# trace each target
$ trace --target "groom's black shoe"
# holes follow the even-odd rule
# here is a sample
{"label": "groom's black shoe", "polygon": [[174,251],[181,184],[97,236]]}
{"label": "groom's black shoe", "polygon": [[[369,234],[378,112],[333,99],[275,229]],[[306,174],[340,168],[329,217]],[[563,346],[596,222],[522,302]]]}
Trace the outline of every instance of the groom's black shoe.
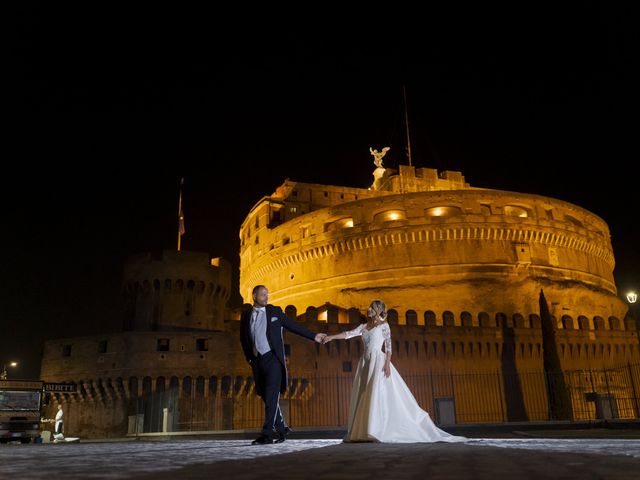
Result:
{"label": "groom's black shoe", "polygon": [[272,438],[271,438],[266,435],[260,435],[256,440],[252,441],[252,445],[265,444],[272,444],[273,442]]}
{"label": "groom's black shoe", "polygon": [[292,432],[292,430],[290,427],[286,426],[284,432],[278,432],[278,437],[275,441],[274,443],[281,443],[285,441],[288,434]]}

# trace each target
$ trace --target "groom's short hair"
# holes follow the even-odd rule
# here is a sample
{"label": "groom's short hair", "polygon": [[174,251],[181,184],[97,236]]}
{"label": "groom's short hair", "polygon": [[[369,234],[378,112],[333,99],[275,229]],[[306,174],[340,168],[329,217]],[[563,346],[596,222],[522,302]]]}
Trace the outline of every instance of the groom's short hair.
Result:
{"label": "groom's short hair", "polygon": [[261,288],[267,289],[267,287],[263,285],[257,285],[253,288],[252,293],[252,295],[255,296]]}

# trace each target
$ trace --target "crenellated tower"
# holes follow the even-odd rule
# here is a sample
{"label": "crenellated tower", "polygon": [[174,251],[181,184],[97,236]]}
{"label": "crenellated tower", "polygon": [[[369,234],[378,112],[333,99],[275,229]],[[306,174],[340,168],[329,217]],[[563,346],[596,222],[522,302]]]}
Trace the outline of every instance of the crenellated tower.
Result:
{"label": "crenellated tower", "polygon": [[126,331],[156,331],[223,330],[226,304],[230,296],[231,286],[231,265],[223,258],[212,258],[206,253],[183,251],[165,251],[158,254],[146,253],[131,258],[125,267],[123,283],[126,309],[123,328]]}

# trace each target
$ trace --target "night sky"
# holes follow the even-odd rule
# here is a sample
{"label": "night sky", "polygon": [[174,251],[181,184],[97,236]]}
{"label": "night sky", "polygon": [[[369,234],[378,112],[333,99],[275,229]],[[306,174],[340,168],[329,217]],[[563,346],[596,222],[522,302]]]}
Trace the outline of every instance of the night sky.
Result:
{"label": "night sky", "polygon": [[381,11],[349,16],[343,11],[257,11],[237,11],[159,3],[133,7],[128,3],[83,4],[72,7],[21,5],[7,19],[10,53],[4,63],[3,118],[2,201],[8,215],[2,241],[2,281],[0,297],[0,361],[19,360],[22,365],[10,376],[32,378],[39,376],[42,341],[49,338],[117,331],[121,325],[121,282],[124,263],[129,254],[175,248],[179,180],[184,176],[185,248],[224,257],[238,266],[239,226],[251,207],[263,196],[271,194],[285,179],[366,188],[372,183],[373,161],[368,149],[390,146],[384,166],[394,168],[406,161],[402,85],[406,85],[413,166],[461,171],[470,185],[543,195],[572,202],[602,217],[609,224],[617,265],[614,273],[621,296],[630,288],[639,289],[638,167],[639,47],[635,14],[624,8],[585,2],[581,7],[542,7],[532,4],[514,9],[458,6],[429,8],[423,13]]}

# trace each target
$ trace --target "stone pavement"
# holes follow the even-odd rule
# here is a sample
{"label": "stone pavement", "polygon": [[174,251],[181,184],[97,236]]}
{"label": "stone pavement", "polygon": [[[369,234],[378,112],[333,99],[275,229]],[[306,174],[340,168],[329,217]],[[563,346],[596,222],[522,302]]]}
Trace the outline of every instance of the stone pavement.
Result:
{"label": "stone pavement", "polygon": [[211,478],[262,479],[273,476],[282,479],[365,479],[369,478],[449,480],[466,479],[599,479],[640,479],[640,438],[619,437],[612,432],[570,432],[571,438],[564,438],[557,431],[543,437],[531,432],[517,438],[474,438],[463,444],[345,444],[338,438],[292,438],[279,445],[251,446],[249,438],[238,439],[186,438],[158,438],[154,440],[121,439],[117,441],[89,442],[74,444],[0,445],[0,478],[50,479],[62,477],[66,480],[95,479],[207,479]]}

